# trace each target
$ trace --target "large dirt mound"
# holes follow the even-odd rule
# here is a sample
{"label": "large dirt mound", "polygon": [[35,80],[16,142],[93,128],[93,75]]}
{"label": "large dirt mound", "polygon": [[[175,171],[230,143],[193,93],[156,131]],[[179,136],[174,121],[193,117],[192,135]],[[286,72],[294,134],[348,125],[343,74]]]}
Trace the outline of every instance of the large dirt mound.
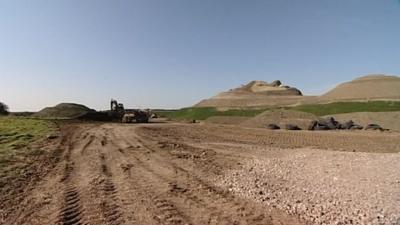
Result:
{"label": "large dirt mound", "polygon": [[252,81],[247,84],[237,88],[224,92],[220,93],[212,98],[203,100],[194,107],[241,107],[274,106],[280,106],[291,105],[301,103],[307,100],[312,97],[303,97],[301,91],[295,88],[284,85],[278,80],[269,83],[262,81]]}
{"label": "large dirt mound", "polygon": [[292,110],[275,109],[277,110],[270,110],[263,113],[259,115],[241,123],[242,126],[249,127],[265,128],[269,124],[276,124],[282,128],[284,128],[286,124],[294,124],[298,126],[303,129],[307,129],[312,120],[318,120],[318,117],[314,115],[309,113]]}
{"label": "large dirt mound", "polygon": [[80,104],[70,103],[62,103],[60,104],[59,104],[54,107],[47,107],[38,112],[33,115],[35,117],[46,118],[67,119],[76,119],[84,116],[88,114],[95,113],[96,111],[85,106]]}
{"label": "large dirt mound", "polygon": [[400,131],[400,112],[396,111],[398,112],[361,112],[351,113],[339,114],[328,116],[325,117],[333,117],[337,120],[341,122],[352,120],[357,124],[363,125],[364,126],[368,124],[379,124],[382,128],[398,131]]}
{"label": "large dirt mound", "polygon": [[369,75],[355,79],[352,81],[341,84],[332,90],[325,94],[320,97],[321,100],[326,101],[351,100],[382,100],[391,99],[400,100],[400,77],[377,74],[378,75]]}

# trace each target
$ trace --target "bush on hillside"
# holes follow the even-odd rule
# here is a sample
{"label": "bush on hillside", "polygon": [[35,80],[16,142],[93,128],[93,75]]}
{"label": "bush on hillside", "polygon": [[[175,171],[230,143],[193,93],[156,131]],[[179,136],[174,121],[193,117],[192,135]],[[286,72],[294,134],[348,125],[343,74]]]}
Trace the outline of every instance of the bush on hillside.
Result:
{"label": "bush on hillside", "polygon": [[9,109],[7,105],[1,102],[0,103],[0,115],[8,115],[9,111],[8,111]]}

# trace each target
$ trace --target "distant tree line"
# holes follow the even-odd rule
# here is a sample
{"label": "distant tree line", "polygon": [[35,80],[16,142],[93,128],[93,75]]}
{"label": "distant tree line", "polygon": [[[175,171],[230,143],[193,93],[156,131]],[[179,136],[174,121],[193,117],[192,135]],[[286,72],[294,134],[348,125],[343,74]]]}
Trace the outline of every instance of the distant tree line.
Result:
{"label": "distant tree line", "polygon": [[9,113],[9,109],[7,105],[2,102],[0,102],[0,115],[7,115]]}

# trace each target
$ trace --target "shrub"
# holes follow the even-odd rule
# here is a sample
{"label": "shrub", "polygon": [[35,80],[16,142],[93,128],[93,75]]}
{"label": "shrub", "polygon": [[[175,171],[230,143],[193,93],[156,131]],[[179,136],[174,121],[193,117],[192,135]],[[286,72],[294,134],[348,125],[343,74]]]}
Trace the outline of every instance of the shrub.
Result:
{"label": "shrub", "polygon": [[7,110],[9,110],[8,106],[5,104],[1,102],[0,103],[0,115],[6,115],[10,112]]}

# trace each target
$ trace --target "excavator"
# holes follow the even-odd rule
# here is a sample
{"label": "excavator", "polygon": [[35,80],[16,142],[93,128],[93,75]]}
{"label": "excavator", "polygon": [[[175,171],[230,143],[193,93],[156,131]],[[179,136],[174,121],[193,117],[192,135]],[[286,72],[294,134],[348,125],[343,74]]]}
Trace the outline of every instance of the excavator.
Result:
{"label": "excavator", "polygon": [[139,123],[148,123],[150,118],[153,118],[157,116],[153,113],[152,113],[150,109],[143,110],[141,109],[125,109],[123,104],[118,102],[117,100],[111,99],[110,105],[111,107],[111,112],[113,113],[113,117],[123,123],[130,123],[134,122]]}

